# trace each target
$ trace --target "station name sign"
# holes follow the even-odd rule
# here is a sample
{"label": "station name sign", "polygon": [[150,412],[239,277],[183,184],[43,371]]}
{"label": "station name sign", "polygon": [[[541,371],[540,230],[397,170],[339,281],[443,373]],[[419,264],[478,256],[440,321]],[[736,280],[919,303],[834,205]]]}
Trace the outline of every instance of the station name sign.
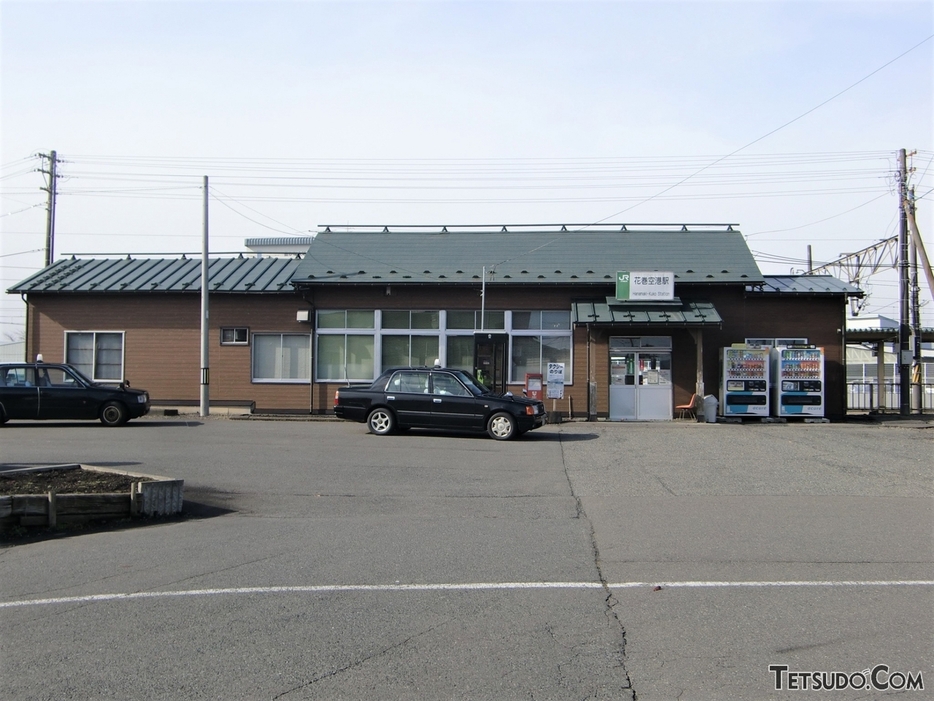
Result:
{"label": "station name sign", "polygon": [[674,272],[644,271],[623,271],[617,272],[616,287],[616,299],[620,301],[674,300]]}

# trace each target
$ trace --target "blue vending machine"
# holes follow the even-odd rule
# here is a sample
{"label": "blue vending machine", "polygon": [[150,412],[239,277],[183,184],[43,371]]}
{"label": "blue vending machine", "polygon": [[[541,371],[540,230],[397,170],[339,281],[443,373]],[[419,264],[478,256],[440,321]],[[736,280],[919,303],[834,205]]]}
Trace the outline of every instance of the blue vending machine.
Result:
{"label": "blue vending machine", "polygon": [[825,410],[824,399],[824,349],[813,346],[789,346],[772,349],[773,393],[772,402],[774,415],[779,417],[823,418]]}
{"label": "blue vending machine", "polygon": [[720,414],[725,417],[768,417],[770,410],[769,394],[770,348],[754,347],[744,344],[735,344],[730,347],[721,349],[720,354],[721,363]]}

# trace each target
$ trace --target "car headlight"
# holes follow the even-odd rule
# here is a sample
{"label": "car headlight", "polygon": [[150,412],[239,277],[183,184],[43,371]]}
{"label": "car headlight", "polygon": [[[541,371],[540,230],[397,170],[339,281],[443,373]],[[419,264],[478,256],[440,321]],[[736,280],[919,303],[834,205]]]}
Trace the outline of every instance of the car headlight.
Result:
{"label": "car headlight", "polygon": [[142,395],[138,395],[137,399],[138,403],[146,403],[148,400],[148,394],[140,394]]}

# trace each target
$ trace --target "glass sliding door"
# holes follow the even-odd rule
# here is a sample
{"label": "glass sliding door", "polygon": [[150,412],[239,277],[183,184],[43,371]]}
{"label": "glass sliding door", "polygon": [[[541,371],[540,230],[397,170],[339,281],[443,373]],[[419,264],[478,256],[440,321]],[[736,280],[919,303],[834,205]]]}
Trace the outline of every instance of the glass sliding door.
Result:
{"label": "glass sliding door", "polygon": [[[670,340],[663,337],[630,338],[624,337],[610,337],[610,350],[609,419],[622,421],[629,420],[649,421],[656,420],[671,420],[673,413],[673,394]],[[659,342],[667,339],[667,343]]]}

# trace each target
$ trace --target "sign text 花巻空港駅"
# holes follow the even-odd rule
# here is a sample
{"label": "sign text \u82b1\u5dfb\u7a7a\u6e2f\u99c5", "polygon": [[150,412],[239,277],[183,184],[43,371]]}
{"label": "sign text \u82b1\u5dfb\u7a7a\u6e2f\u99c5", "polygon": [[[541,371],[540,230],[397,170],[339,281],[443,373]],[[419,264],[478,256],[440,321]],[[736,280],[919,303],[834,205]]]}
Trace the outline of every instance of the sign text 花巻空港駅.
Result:
{"label": "sign text \u82b1\u5dfb\u7a7a\u6e2f\u99c5", "polygon": [[622,301],[629,301],[674,300],[674,272],[645,271],[622,271],[617,273],[616,290],[616,299]]}

